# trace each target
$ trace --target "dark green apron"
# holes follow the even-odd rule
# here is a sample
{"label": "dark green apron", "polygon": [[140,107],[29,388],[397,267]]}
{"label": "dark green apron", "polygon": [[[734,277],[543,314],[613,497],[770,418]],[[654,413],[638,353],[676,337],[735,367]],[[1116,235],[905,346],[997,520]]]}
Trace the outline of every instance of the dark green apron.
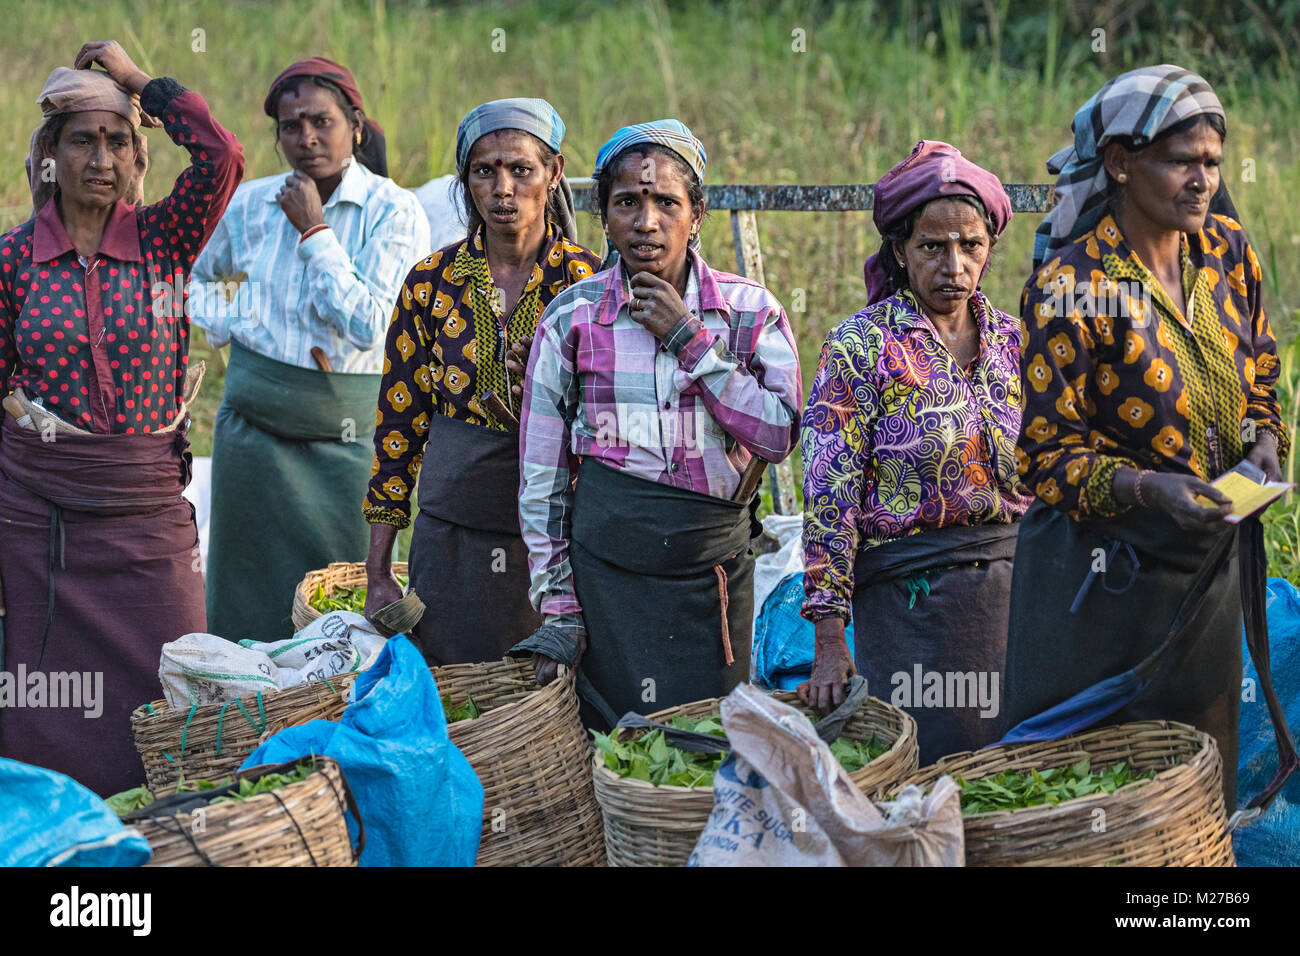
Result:
{"label": "dark green apron", "polygon": [[297,367],[262,356],[232,340],[223,402],[218,411],[213,442],[211,510],[207,581],[208,626],[211,632],[232,640],[274,641],[292,636],[291,608],[295,589],[306,573],[337,561],[363,562],[369,549],[369,527],[361,513],[374,453],[375,409],[381,379],[380,375],[332,373]]}

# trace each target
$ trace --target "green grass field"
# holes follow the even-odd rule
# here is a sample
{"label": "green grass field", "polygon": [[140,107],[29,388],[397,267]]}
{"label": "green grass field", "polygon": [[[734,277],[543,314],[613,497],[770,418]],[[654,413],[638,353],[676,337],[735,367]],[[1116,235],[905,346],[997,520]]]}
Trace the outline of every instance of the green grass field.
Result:
{"label": "green grass field", "polygon": [[[1050,5],[1040,21],[991,19],[972,32],[973,9],[1007,9],[1006,3],[943,2],[933,31],[890,27],[900,21],[891,5],[770,2],[513,3],[439,7],[410,3],[101,0],[93,4],[52,0],[9,7],[0,48],[8,73],[0,94],[1,165],[13,171],[0,192],[0,226],[25,220],[30,207],[21,171],[28,139],[40,116],[34,100],[50,68],[70,63],[85,40],[117,38],[146,71],[173,76],[205,96],[217,116],[245,145],[248,179],[284,170],[261,106],[269,81],[292,60],[319,53],[346,63],[356,74],[368,111],[387,131],[392,176],[411,188],[452,169],[456,125],[467,110],[485,99],[517,95],[544,96],[557,106],[569,127],[564,151],[571,175],[589,175],[597,147],[621,124],[668,116],[683,118],[707,145],[710,183],[871,183],[923,138],[946,139],[1007,181],[1047,181],[1044,159],[1068,142],[1070,116],[1105,78],[1140,63],[1093,53],[1091,33]],[[1204,72],[1226,105],[1228,124],[1224,174],[1266,269],[1269,312],[1280,340],[1291,341],[1300,325],[1300,230],[1292,200],[1300,190],[1300,84],[1289,66],[1257,71],[1247,62],[1227,69],[1185,30],[1171,30],[1155,61],[1173,62]],[[863,305],[862,261],[879,244],[867,213],[768,213],[759,216],[768,285],[788,305],[801,289],[805,310],[791,314],[808,382],[826,330]],[[985,288],[999,307],[1015,312],[1038,216],[1021,215],[1002,237]],[[184,155],[154,132],[147,198],[163,195],[182,166]],[[735,267],[727,215],[716,214],[703,229],[705,254],[714,264]],[[222,379],[212,374],[196,418],[194,449],[206,453]],[[1290,503],[1289,531],[1274,520],[1272,554],[1291,554],[1288,573],[1300,580],[1295,555],[1300,532]],[[1287,393],[1295,416],[1297,360],[1292,352]],[[582,217],[583,240],[598,242],[595,221]],[[1013,59],[1001,51],[1014,39],[1020,52]],[[210,354],[196,335],[195,356]]]}

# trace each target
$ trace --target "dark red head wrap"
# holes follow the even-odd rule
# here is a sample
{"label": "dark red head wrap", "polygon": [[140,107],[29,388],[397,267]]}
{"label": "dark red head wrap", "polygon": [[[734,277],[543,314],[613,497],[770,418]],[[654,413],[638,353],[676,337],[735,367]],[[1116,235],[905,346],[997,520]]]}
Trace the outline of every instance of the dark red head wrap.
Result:
{"label": "dark red head wrap", "polygon": [[323,57],[312,57],[293,64],[280,73],[271,83],[264,105],[265,113],[272,118],[277,118],[278,104],[272,98],[276,89],[283,81],[292,77],[302,77],[317,76],[330,80],[339,86],[352,106],[364,111],[361,94],[350,71],[342,65]]}
{"label": "dark red head wrap", "polygon": [[[273,119],[278,119],[278,104],[273,97],[277,88],[284,80],[295,77],[320,77],[329,80],[338,86],[353,107],[364,112],[361,94],[350,71],[340,64],[323,57],[312,57],[294,63],[279,74],[272,82],[264,102],[264,112]],[[357,157],[371,170],[381,175],[387,176],[385,141],[383,130],[374,120],[367,117],[364,122],[366,127]]]}

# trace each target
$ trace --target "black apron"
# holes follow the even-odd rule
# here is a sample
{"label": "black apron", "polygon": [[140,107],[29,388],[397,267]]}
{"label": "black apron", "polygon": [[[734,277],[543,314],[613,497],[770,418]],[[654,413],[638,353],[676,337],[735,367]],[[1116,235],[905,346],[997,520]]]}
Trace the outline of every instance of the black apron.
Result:
{"label": "black apron", "polygon": [[[595,689],[619,715],[630,711],[647,714],[696,700],[724,696],[749,676],[753,610],[753,555],[748,545],[755,532],[754,501],[742,504],[629,475],[588,457],[582,461],[576,490],[570,552],[574,583],[586,626],[588,646],[580,665]],[[589,727],[606,723],[586,707],[582,714]]]}
{"label": "black apron", "polygon": [[295,631],[291,616],[294,591],[306,573],[337,561],[363,562],[369,548],[369,526],[361,513],[374,453],[375,404],[380,384],[380,375],[331,373],[291,365],[266,357],[232,340],[223,401],[218,410],[213,440],[211,517],[207,583],[207,613],[210,632],[232,640],[274,641],[291,637]]}
{"label": "black apron", "polygon": [[[976,749],[999,740],[1008,726],[1002,700],[1009,599],[1018,528],[1016,524],[986,524],[929,530],[860,550],[855,563],[853,604],[854,660],[872,695],[901,707],[916,720],[920,760],[923,766],[953,752]],[[931,695],[925,692],[941,686],[943,693]]]}
{"label": "black apron", "polygon": [[438,415],[432,415],[418,486],[418,512],[414,524],[409,557],[410,583],[427,608],[411,637],[431,666],[499,660],[511,646],[541,627],[542,619],[529,602],[528,551],[522,540],[518,512],[519,473],[518,436]]}
{"label": "black apron", "polygon": [[[1133,668],[1165,641],[1173,621],[1207,559],[1221,540],[1220,535],[1183,531],[1163,514],[1139,508],[1112,519],[1084,523],[1036,501],[1022,520],[1011,597],[1011,616],[1007,649],[1006,709],[1010,727],[1042,712],[1094,684]],[[1187,723],[1214,736],[1222,756],[1225,799],[1230,813],[1235,806],[1242,663],[1242,610],[1235,529],[1230,549],[1209,581],[1207,595],[1180,642],[1177,661],[1160,671],[1143,694],[1107,719],[1108,724],[1159,718]],[[1090,577],[1099,550],[1105,557],[1106,572]]]}

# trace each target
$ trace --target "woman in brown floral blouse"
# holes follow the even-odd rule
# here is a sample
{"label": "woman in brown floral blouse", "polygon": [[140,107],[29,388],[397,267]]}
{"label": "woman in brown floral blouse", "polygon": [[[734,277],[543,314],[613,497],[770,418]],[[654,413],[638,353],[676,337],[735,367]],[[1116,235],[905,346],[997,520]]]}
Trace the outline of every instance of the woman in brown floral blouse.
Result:
{"label": "woman in brown floral blouse", "polygon": [[523,368],[539,316],[557,293],[595,272],[600,258],[574,242],[574,217],[560,153],[565,124],[550,104],[538,99],[509,99],[484,104],[469,113],[458,131],[458,164],[470,220],[467,239],[436,252],[415,265],[402,288],[388,332],[375,435],[376,453],[363,513],[371,525],[367,615],[402,595],[391,569],[392,546],[398,529],[410,525],[412,493],[420,486],[410,557],[410,584],[427,608],[411,637],[432,665],[498,659],[520,636],[535,631],[542,622],[529,602],[527,556],[518,523],[518,421]]}
{"label": "woman in brown floral blouse", "polygon": [[1262,305],[1262,269],[1241,225],[1232,216],[1219,180],[1226,126],[1223,108],[1204,79],[1174,66],[1135,70],[1108,83],[1075,117],[1075,148],[1052,159],[1060,202],[1039,232],[1039,269],[1027,284],[1022,304],[1024,407],[1019,472],[1039,499],[1022,520],[1012,592],[1006,687],[1007,718],[1013,725],[1053,707],[1092,685],[1135,667],[1163,646],[1177,649],[1159,656],[1145,691],[1108,719],[1116,721],[1156,718],[1187,722],[1213,734],[1223,755],[1226,802],[1234,803],[1242,618],[1231,502],[1209,483],[1243,461],[1274,480],[1290,447],[1274,387],[1278,372],[1277,348]]}

